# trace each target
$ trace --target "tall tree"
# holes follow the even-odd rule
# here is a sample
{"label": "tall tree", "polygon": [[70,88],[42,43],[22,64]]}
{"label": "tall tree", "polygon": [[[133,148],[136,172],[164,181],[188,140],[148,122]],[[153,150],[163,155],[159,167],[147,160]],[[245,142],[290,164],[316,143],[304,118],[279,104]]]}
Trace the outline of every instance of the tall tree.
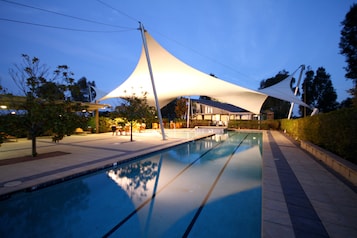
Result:
{"label": "tall tree", "polygon": [[65,134],[68,134],[75,129],[76,116],[72,111],[80,110],[78,105],[74,105],[69,101],[65,100],[65,93],[74,81],[72,77],[73,73],[69,71],[69,67],[65,65],[61,65],[56,68],[50,76],[50,69],[45,65],[40,63],[40,60],[36,57],[32,58],[24,53],[22,56],[22,64],[15,64],[14,68],[9,70],[10,76],[22,91],[26,98],[26,102],[20,107],[27,112],[24,114],[24,123],[29,132],[29,136],[32,140],[32,155],[37,156],[36,145],[36,137],[45,131],[52,131],[56,140],[62,139]]}
{"label": "tall tree", "polygon": [[[308,105],[312,105],[314,101],[314,99],[313,95],[315,94],[313,86],[314,75],[314,71],[312,70],[308,67],[308,68],[305,74],[305,78],[302,84],[302,89],[303,91],[301,97],[302,101],[306,103]],[[303,106],[300,105],[299,107],[299,111],[300,115],[304,116],[309,115],[312,113],[312,110]]]}
{"label": "tall tree", "polygon": [[176,100],[175,111],[175,113],[177,118],[184,119],[187,114],[187,99],[182,97],[181,97]]}
{"label": "tall tree", "polygon": [[[329,112],[337,109],[338,107],[337,99],[337,95],[331,81],[330,76],[323,67],[319,67],[316,71],[315,75],[313,70],[308,70],[305,75],[305,78],[303,84],[303,89],[302,100],[306,102],[307,104],[319,109],[319,111],[324,112]],[[300,112],[303,116],[303,110],[300,106]],[[312,111],[309,109],[308,114]]]}
{"label": "tall tree", "polygon": [[322,113],[323,112],[329,112],[337,109],[338,105],[337,101],[337,95],[333,86],[330,76],[325,70],[323,67],[319,67],[316,72],[315,78],[314,79],[313,86],[315,90],[316,96],[316,105]]}
{"label": "tall tree", "polygon": [[96,92],[91,88],[91,86],[95,87],[95,82],[93,81],[87,81],[87,79],[86,77],[82,77],[70,87],[71,95],[74,101],[86,102],[90,102],[94,97],[95,99],[95,95],[92,94]]}
{"label": "tall tree", "polygon": [[357,90],[357,5],[356,3],[351,6],[349,11],[346,15],[344,20],[342,22],[343,28],[341,31],[341,36],[339,45],[340,49],[340,53],[346,57],[346,61],[347,65],[345,68],[346,72],[345,77],[352,80],[354,87],[348,91],[353,97],[354,105],[357,106],[357,96],[356,98]]}
{"label": "tall tree", "polygon": [[178,99],[176,98],[169,103],[163,107],[161,109],[161,113],[163,118],[168,118],[169,120],[170,121],[175,120],[177,117],[175,112],[176,102]]}
{"label": "tall tree", "polygon": [[[262,106],[262,110],[270,110],[274,112],[274,118],[279,119],[288,117],[287,116],[289,111],[290,105],[290,103],[282,100],[271,97],[268,97],[266,101],[264,102]],[[279,72],[275,76],[262,81],[261,80],[259,89],[262,89],[273,85],[283,80],[289,76],[288,72],[284,70],[283,70]],[[290,83],[291,91],[292,89],[292,85],[295,81],[294,77]]]}

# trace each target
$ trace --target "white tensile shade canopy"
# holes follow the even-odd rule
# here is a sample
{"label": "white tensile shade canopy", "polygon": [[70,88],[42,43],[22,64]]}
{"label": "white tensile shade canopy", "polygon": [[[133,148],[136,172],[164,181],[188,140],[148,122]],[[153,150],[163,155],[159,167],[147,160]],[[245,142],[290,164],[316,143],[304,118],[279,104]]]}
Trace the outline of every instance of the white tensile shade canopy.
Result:
{"label": "white tensile shade canopy", "polygon": [[299,104],[300,105],[311,108],[311,107],[303,102],[295,96],[293,92],[290,88],[290,83],[296,71],[294,73],[290,75],[285,79],[269,87],[258,90],[258,91],[267,95],[273,97],[287,101]]}
{"label": "white tensile shade canopy", "polygon": [[[182,96],[208,96],[223,102],[229,103],[254,113],[259,114],[262,105],[268,96],[276,97],[281,99],[299,104],[304,104],[297,98],[293,94],[289,86],[284,94],[272,95],[268,93],[251,90],[222,80],[199,71],[184,63],[175,57],[158,44],[146,31],[145,34],[147,47],[150,57],[151,64],[158,100],[161,108],[176,98]],[[135,69],[128,79],[115,89],[105,96],[100,99],[100,101],[111,98],[123,98],[132,96],[141,97],[145,92],[149,106],[155,106],[155,99],[144,48],[143,48],[140,59]],[[274,85],[269,89],[274,92]]]}

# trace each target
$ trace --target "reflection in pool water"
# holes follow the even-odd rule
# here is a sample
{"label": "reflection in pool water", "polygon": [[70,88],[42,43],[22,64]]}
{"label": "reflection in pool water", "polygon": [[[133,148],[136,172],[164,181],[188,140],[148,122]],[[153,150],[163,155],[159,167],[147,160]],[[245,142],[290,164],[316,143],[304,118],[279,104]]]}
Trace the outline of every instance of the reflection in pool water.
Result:
{"label": "reflection in pool water", "polygon": [[261,209],[261,134],[251,133],[228,133],[177,146],[108,170],[86,176],[33,192],[20,194],[0,203],[0,237],[38,236],[65,237],[101,237],[105,236],[118,237],[180,237],[184,236],[197,237],[260,237]]}

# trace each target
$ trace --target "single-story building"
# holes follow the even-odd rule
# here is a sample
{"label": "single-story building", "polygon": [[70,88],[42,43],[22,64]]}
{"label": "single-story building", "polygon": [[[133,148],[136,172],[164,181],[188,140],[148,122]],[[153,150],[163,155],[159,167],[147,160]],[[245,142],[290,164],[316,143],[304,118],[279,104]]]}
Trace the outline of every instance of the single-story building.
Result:
{"label": "single-story building", "polygon": [[218,125],[227,126],[230,120],[248,120],[259,119],[259,115],[253,113],[231,104],[226,103],[222,103],[214,100],[200,99],[191,99],[192,105],[192,110],[194,119],[199,120],[212,120],[213,124]]}

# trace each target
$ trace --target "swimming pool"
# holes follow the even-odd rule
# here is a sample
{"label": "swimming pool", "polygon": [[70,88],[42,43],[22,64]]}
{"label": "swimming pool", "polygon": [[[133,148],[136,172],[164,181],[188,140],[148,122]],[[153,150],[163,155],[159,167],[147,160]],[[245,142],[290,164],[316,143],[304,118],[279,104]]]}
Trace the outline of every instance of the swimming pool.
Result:
{"label": "swimming pool", "polygon": [[261,237],[261,133],[233,133],[229,132],[170,148],[112,168],[29,193],[19,193],[6,200],[0,202],[0,237],[162,237]]}

